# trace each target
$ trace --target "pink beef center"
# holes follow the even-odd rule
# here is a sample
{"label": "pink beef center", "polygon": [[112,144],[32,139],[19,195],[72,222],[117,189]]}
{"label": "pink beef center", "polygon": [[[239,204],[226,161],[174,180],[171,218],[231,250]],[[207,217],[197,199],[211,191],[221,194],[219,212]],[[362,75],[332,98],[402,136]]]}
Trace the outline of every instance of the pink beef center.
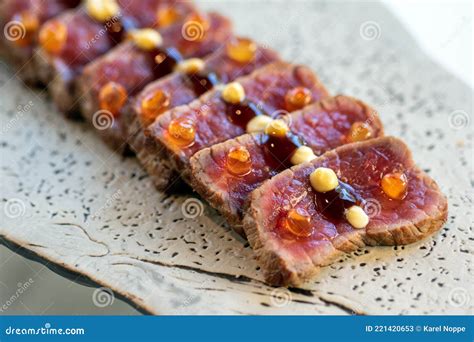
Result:
{"label": "pink beef center", "polygon": [[[392,150],[380,148],[372,148],[368,150],[356,150],[346,151],[337,158],[332,157],[315,166],[331,167],[341,178],[345,182],[351,185],[355,189],[357,194],[366,201],[364,208],[371,218],[366,231],[377,227],[395,225],[407,222],[415,222],[426,215],[436,204],[436,192],[428,187],[417,175],[411,164],[407,165],[404,160],[405,156],[401,156]],[[317,192],[313,190],[309,181],[309,174],[314,170],[313,166],[298,170],[288,184],[274,182],[271,189],[272,195],[268,195],[263,206],[264,213],[270,218],[266,222],[266,228],[273,233],[281,247],[296,253],[311,251],[314,246],[319,245],[318,241],[330,241],[341,234],[354,231],[343,215],[337,219],[329,219],[319,211],[316,205]],[[308,212],[311,217],[311,225],[314,231],[309,238],[295,238],[285,228],[283,223],[288,211],[293,208],[302,208]],[[380,187],[380,181],[384,174],[400,170],[404,171],[408,179],[408,194],[403,200],[394,200],[389,198]],[[282,183],[289,179],[280,179]]]}

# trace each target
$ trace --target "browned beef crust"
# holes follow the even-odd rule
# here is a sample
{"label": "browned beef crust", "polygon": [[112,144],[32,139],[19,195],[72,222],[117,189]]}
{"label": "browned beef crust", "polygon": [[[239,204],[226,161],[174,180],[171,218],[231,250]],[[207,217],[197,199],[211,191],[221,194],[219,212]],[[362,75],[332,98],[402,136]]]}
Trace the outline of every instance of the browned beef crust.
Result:
{"label": "browned beef crust", "polygon": [[[441,228],[447,219],[448,206],[446,197],[440,191],[435,181],[413,164],[411,153],[403,142],[393,137],[386,137],[359,143],[345,145],[328,152],[310,163],[296,166],[283,172],[266,182],[252,193],[250,207],[244,219],[244,227],[247,237],[266,276],[268,282],[275,285],[297,286],[311,279],[322,266],[326,266],[345,253],[349,253],[365,246],[392,245],[400,245],[409,244],[420,240],[432,234]],[[295,174],[299,173],[306,168],[311,170],[328,158],[337,158],[339,154],[352,150],[365,149],[377,145],[397,150],[406,155],[408,165],[417,180],[431,192],[432,200],[434,204],[427,208],[414,219],[393,224],[387,223],[376,226],[369,226],[365,229],[360,229],[339,235],[330,241],[320,245],[314,255],[295,258],[293,254],[287,250],[279,247],[278,242],[273,233],[266,228],[268,222],[263,204],[267,196],[271,196],[272,188],[277,181],[281,184],[295,180]],[[279,191],[284,192],[285,188]]]}

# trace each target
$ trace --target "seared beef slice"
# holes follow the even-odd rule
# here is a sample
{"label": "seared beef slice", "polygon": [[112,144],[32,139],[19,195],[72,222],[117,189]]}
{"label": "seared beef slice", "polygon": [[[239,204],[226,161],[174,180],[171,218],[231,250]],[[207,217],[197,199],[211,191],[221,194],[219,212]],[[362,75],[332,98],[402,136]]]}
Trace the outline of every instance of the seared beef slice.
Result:
{"label": "seared beef slice", "polygon": [[[77,6],[81,0],[71,0],[67,1],[61,0],[2,0],[0,3],[0,27],[4,34],[0,36],[0,55],[4,55],[8,60],[17,70],[16,75],[26,82],[32,85],[36,85],[39,81],[36,66],[32,59],[35,48],[38,42],[38,34],[40,26],[49,19],[70,8]],[[21,30],[17,31],[11,30],[18,27],[19,22]],[[9,32],[13,34],[13,38],[20,38],[18,39],[10,39]],[[17,32],[21,34],[22,37],[15,35]]]}
{"label": "seared beef slice", "polygon": [[[152,124],[158,115],[160,115],[160,111],[153,112],[152,115],[143,110],[143,103],[157,94],[164,94],[167,100],[163,111],[180,105],[187,104],[199,97],[199,93],[195,89],[193,79],[195,75],[189,75],[184,72],[177,71],[166,77],[162,78],[149,84],[131,101],[125,117],[128,130],[129,145],[139,156],[144,142],[144,131],[148,125]],[[227,48],[220,48],[202,60],[205,66],[202,74],[209,73],[213,73],[220,83],[227,83],[232,81],[239,77],[246,75],[265,65],[279,60],[278,54],[272,50],[255,44],[256,47],[253,58],[249,61],[243,61],[237,60],[228,54]],[[228,42],[232,44],[234,39],[245,39],[243,38],[235,38]]]}
{"label": "seared beef slice", "polygon": [[[147,85],[130,103],[124,114],[124,123],[127,129],[127,140],[132,150],[136,153],[137,157],[145,169],[151,173],[155,172],[156,165],[148,162],[147,156],[151,154],[152,145],[148,144],[145,134],[144,134],[146,127],[153,123],[157,116],[161,114],[161,110],[152,113],[143,110],[143,103],[149,99],[158,96],[155,94],[163,94],[166,98],[166,105],[163,111],[181,105],[187,104],[199,97],[194,88],[194,83],[189,81],[195,76],[177,71],[166,77],[162,78]],[[279,60],[278,54],[267,48],[257,45],[252,61],[243,61],[237,60],[228,54],[226,48],[221,48],[203,59],[205,66],[205,71],[215,74],[220,83],[227,83],[232,81],[239,77],[246,75],[265,65]]]}
{"label": "seared beef slice", "polygon": [[[120,151],[124,149],[128,138],[125,114],[125,105],[129,99],[136,95],[149,83],[161,78],[170,73],[170,63],[163,63],[163,66],[158,65],[155,60],[159,50],[146,51],[139,47],[132,41],[125,41],[87,65],[78,79],[76,84],[77,94],[80,100],[81,114],[90,122],[95,124],[97,119],[94,115],[100,110],[108,110],[110,106],[103,107],[100,103],[100,92],[112,82],[123,89],[127,95],[127,101],[121,106],[117,106],[116,111],[110,111],[114,122],[110,127],[102,127],[98,132],[107,143],[113,148]],[[217,49],[222,50],[226,42],[231,36],[232,25],[228,18],[211,11],[206,17],[210,25],[201,41],[188,41],[181,31],[183,23],[179,22],[160,30],[160,34],[163,40],[163,44],[160,51],[166,51],[170,49],[175,53],[166,58],[178,60],[179,56],[183,58],[202,57],[207,55]]]}
{"label": "seared beef slice", "polygon": [[136,28],[156,27],[156,13],[162,9],[166,9],[172,6],[179,13],[185,16],[195,11],[195,7],[191,2],[183,1],[176,2],[171,0],[153,0],[141,1],[117,0],[121,11],[107,21],[103,22],[94,18],[85,5],[80,6],[73,10],[67,11],[51,19],[43,25],[42,30],[59,31],[58,27],[65,32],[65,41],[58,47],[52,48],[46,39],[38,48],[34,56],[39,69],[39,76],[42,82],[48,85],[48,89],[51,94],[53,101],[58,107],[60,111],[73,115],[78,108],[78,98],[75,92],[75,82],[86,65],[107,52],[127,37],[127,33]]}
{"label": "seared beef slice", "polygon": [[[241,225],[246,204],[250,192],[255,189],[264,181],[272,177],[290,166],[291,153],[281,164],[275,165],[275,161],[268,148],[267,136],[263,133],[255,133],[241,136],[199,151],[191,158],[192,178],[192,186],[198,193],[225,216],[237,232],[243,233]],[[382,125],[375,110],[361,101],[347,96],[335,96],[326,98],[300,111],[295,112],[285,118],[292,134],[296,134],[300,138],[318,155],[351,141],[351,132],[363,122],[370,131],[370,138],[375,138],[383,135]],[[251,168],[249,173],[244,175],[236,175],[228,165],[228,154],[237,148],[245,148],[249,153],[251,160]]]}
{"label": "seared beef slice", "polygon": [[[164,188],[175,178],[171,176],[165,177],[166,170],[176,170],[185,180],[189,181],[190,173],[189,160],[193,154],[202,149],[241,135],[245,133],[245,128],[230,119],[228,115],[229,104],[224,101],[221,96],[221,89],[214,89],[188,105],[176,107],[162,114],[153,124],[148,127],[148,134],[155,144],[156,148],[150,150],[149,156],[144,156],[149,162],[158,166],[159,170],[150,173],[158,187]],[[323,97],[327,96],[327,91],[308,67],[281,62],[276,62],[261,68],[249,75],[236,80],[245,90],[245,98],[257,108],[268,115],[280,115],[282,110],[286,110],[285,95],[296,87],[307,87],[311,95],[312,102],[318,101]],[[192,140],[188,145],[178,144],[169,128],[173,126],[184,131],[187,136],[192,135]],[[179,125],[184,121],[185,125]]]}
{"label": "seared beef slice", "polygon": [[[342,146],[325,154],[309,163],[298,165],[281,173],[265,183],[251,194],[251,204],[244,220],[244,229],[269,283],[277,285],[298,285],[312,278],[321,266],[330,264],[343,253],[348,253],[366,245],[401,245],[415,242],[435,232],[445,223],[447,216],[447,200],[433,180],[415,165],[408,147],[401,140],[391,137],[386,137]],[[369,216],[369,223],[365,228],[355,229],[334,206],[340,201],[333,201],[330,205],[324,204],[325,193],[315,191],[310,182],[310,174],[320,166],[333,169],[340,180],[353,188],[353,194],[362,201],[360,205]],[[381,180],[384,175],[394,172],[403,173],[407,176],[407,187],[406,196],[402,199],[392,199],[381,189]],[[299,229],[288,229],[288,214],[292,209],[309,216],[307,223],[302,221],[300,226],[295,226],[309,234],[295,234]]]}

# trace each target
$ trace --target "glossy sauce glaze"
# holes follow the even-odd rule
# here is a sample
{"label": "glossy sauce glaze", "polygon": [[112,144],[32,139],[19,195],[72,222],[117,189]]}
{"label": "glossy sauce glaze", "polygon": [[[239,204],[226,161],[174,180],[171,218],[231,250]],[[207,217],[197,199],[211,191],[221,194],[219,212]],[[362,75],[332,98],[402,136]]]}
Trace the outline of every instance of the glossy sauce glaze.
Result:
{"label": "glossy sauce glaze", "polygon": [[256,104],[251,101],[246,99],[240,103],[235,104],[229,103],[226,104],[226,112],[227,116],[232,123],[241,127],[245,129],[249,121],[255,117],[259,115],[263,115],[265,114]]}
{"label": "glossy sauce glaze", "polygon": [[149,57],[154,65],[153,71],[155,80],[167,75],[173,72],[177,64],[183,60],[181,53],[174,47],[158,47],[148,52]]}
{"label": "glossy sauce glaze", "polygon": [[280,172],[292,166],[291,161],[290,161],[293,154],[299,147],[305,145],[305,142],[297,135],[289,131],[285,136],[281,137],[263,134],[260,142],[264,147],[264,154],[267,165],[275,172]]}
{"label": "glossy sauce glaze", "polygon": [[193,90],[197,97],[201,96],[201,95],[210,90],[216,85],[220,83],[219,79],[216,73],[211,71],[203,70],[204,71],[199,71],[195,73],[190,73],[185,75],[187,82]]}
{"label": "glossy sauce glaze", "polygon": [[106,29],[107,35],[112,44],[115,45],[121,42],[125,38],[126,34],[132,30],[137,28],[138,26],[131,18],[114,16],[108,20],[103,24],[105,29]]}
{"label": "glossy sauce glaze", "polygon": [[338,186],[333,190],[323,193],[317,192],[315,196],[315,201],[317,209],[324,217],[324,218],[333,223],[336,223],[345,219],[344,213],[346,209],[354,205],[360,205],[365,202],[357,193],[353,187],[340,180]]}

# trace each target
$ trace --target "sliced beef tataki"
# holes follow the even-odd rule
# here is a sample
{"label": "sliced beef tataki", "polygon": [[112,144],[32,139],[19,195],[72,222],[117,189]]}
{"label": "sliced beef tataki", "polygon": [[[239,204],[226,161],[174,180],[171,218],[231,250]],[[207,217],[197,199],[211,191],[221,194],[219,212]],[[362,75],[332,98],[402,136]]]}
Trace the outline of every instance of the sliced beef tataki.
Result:
{"label": "sliced beef tataki", "polygon": [[[291,158],[295,151],[283,156],[283,160],[276,160],[279,156],[273,156],[269,146],[269,141],[267,135],[263,133],[255,133],[241,136],[199,151],[191,159],[191,184],[198,193],[225,216],[236,231],[243,234],[242,221],[250,192],[255,189],[264,181],[274,176],[283,170],[292,166]],[[329,97],[283,118],[288,124],[290,131],[286,138],[288,144],[292,135],[297,135],[316,155],[320,155],[327,151],[352,141],[351,134],[362,124],[371,132],[363,139],[379,137],[383,135],[382,125],[375,110],[361,101],[347,96],[340,95],[335,97]],[[249,172],[242,175],[234,173],[229,163],[229,154],[237,149],[244,149],[250,158]]]}
{"label": "sliced beef tataki", "polygon": [[[106,20],[97,17],[97,13],[84,4],[72,10],[64,12],[43,24],[40,35],[46,37],[40,43],[34,56],[40,78],[43,83],[48,85],[48,89],[54,102],[61,112],[73,115],[77,113],[80,95],[76,93],[76,82],[86,65],[106,53],[115,46],[128,37],[128,32],[139,28],[156,27],[158,11],[169,9],[171,5],[179,14],[178,18],[195,13],[195,7],[191,2],[185,1],[174,2],[159,0],[136,1],[124,0],[117,0],[119,11],[113,14]],[[63,37],[63,41],[57,43],[58,38],[48,39],[48,32],[56,32],[57,37]],[[90,82],[88,86],[94,86]]]}
{"label": "sliced beef tataki", "polygon": [[[140,47],[132,40],[122,42],[102,56],[87,65],[76,81],[77,97],[79,98],[82,116],[90,122],[95,123],[97,111],[108,110],[113,117],[113,124],[108,127],[102,127],[98,132],[102,137],[113,149],[121,151],[126,147],[128,136],[127,124],[124,112],[130,99],[137,95],[147,84],[170,74],[174,70],[173,63],[179,63],[182,59],[202,57],[206,56],[217,49],[222,50],[232,35],[232,25],[228,18],[214,12],[205,15],[210,25],[201,41],[191,43],[182,33],[182,22],[177,22],[159,31],[163,41],[162,46],[150,50],[146,50]],[[112,105],[102,106],[100,102],[101,91],[111,85],[122,90],[126,99],[119,106],[116,101]],[[160,53],[165,57],[165,62],[157,65],[156,58]]]}
{"label": "sliced beef tataki", "polygon": [[[277,285],[298,285],[312,278],[320,267],[331,263],[342,254],[350,252],[366,245],[401,245],[415,242],[437,231],[447,219],[447,200],[433,180],[415,165],[408,147],[401,140],[391,137],[385,137],[346,145],[328,152],[311,162],[295,166],[277,175],[252,192],[250,200],[251,204],[244,219],[244,230],[266,275],[268,282]],[[328,193],[315,191],[310,181],[310,174],[319,167],[330,168],[335,172],[340,182],[344,182],[346,191],[344,195],[346,200],[354,196],[370,219],[364,228],[356,228],[348,222],[347,209],[341,208],[342,200],[325,201]],[[388,196],[381,186],[382,177],[394,173],[405,174],[407,187],[403,199],[395,199]],[[295,212],[303,215],[298,218]]]}
{"label": "sliced beef tataki", "polygon": [[[148,143],[144,133],[147,126],[153,123],[157,116],[171,108],[189,103],[199,97],[207,89],[196,89],[196,81],[202,81],[201,75],[214,75],[219,83],[227,83],[246,75],[269,63],[280,60],[277,53],[269,49],[255,44],[255,50],[251,59],[243,61],[237,59],[229,53],[227,48],[220,48],[202,60],[204,64],[204,71],[197,76],[180,71],[176,71],[168,76],[157,80],[149,84],[131,101],[124,112],[124,119],[127,130],[127,140],[131,148],[136,154],[145,169],[151,172],[155,170],[156,165],[149,165],[149,160],[141,158],[148,155],[147,150],[154,148]],[[160,96],[164,98],[162,107],[155,110],[145,110],[147,101]],[[235,38],[226,43],[226,47],[230,46],[236,42],[245,41],[245,38]]]}
{"label": "sliced beef tataki", "polygon": [[[158,188],[165,188],[176,179],[177,172],[184,180],[189,181],[190,177],[189,159],[199,150],[241,135],[246,132],[245,125],[235,121],[229,116],[229,112],[243,114],[238,120],[244,120],[256,112],[262,112],[269,116],[279,116],[282,110],[287,110],[285,98],[288,93],[294,89],[306,88],[312,103],[327,96],[327,91],[310,69],[300,65],[295,65],[283,62],[276,62],[267,65],[244,77],[238,78],[235,82],[241,85],[245,92],[244,110],[235,110],[233,106],[222,99],[222,87],[208,92],[190,104],[176,107],[160,115],[153,124],[147,128],[147,134],[153,141],[155,147],[141,156],[153,164],[160,165],[160,173],[150,169],[150,174]],[[168,178],[163,177],[164,168],[170,170]]]}

